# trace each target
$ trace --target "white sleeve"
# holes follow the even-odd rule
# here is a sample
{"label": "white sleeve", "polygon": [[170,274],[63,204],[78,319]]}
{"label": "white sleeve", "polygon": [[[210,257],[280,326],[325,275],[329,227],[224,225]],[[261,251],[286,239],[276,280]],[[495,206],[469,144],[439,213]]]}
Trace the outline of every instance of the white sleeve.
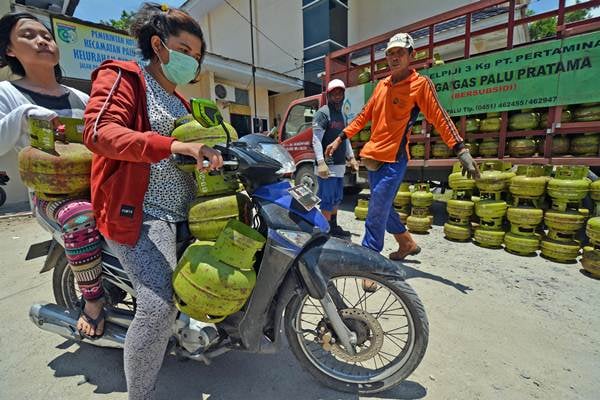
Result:
{"label": "white sleeve", "polygon": [[55,112],[33,104],[23,104],[11,110],[9,106],[0,100],[0,156],[4,155],[16,147],[24,147],[29,141],[28,136],[27,117],[34,117],[39,119],[50,120],[57,116]]}
{"label": "white sleeve", "polygon": [[313,148],[317,162],[320,162],[324,160],[324,156],[322,144],[322,140],[325,132],[319,125],[313,123],[313,133],[312,142]]}
{"label": "white sleeve", "polygon": [[354,158],[354,155],[353,150],[351,146],[350,140],[346,139],[345,141],[346,147],[346,159],[350,159]]}

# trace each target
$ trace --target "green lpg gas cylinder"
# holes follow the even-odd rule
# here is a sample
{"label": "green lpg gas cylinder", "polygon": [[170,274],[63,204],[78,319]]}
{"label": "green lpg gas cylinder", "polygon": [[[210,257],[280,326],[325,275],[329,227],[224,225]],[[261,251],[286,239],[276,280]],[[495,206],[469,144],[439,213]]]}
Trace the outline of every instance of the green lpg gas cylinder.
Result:
{"label": "green lpg gas cylinder", "polygon": [[422,124],[418,123],[417,123],[413,125],[411,132],[412,135],[420,135],[423,133],[422,130]]}
{"label": "green lpg gas cylinder", "polygon": [[411,205],[414,207],[430,207],[433,203],[433,194],[429,191],[430,189],[428,184],[420,183],[415,186],[415,191],[411,195]]}
{"label": "green lpg gas cylinder", "polygon": [[451,149],[443,142],[437,142],[433,144],[431,149],[433,158],[452,158],[454,154],[453,153],[452,149]]}
{"label": "green lpg gas cylinder", "polygon": [[239,215],[239,209],[237,195],[229,195],[227,196],[220,196],[204,197],[197,200],[190,208],[188,215],[188,223],[190,231],[194,237],[200,240],[216,240],[219,235],[225,227],[230,219],[237,219]]}
{"label": "green lpg gas cylinder", "polygon": [[[212,147],[217,144],[222,144],[226,143],[227,137],[225,131],[222,126],[219,125],[211,128],[204,128],[191,115],[187,115],[175,121],[175,128],[171,134],[171,136],[182,142],[199,142]],[[225,121],[224,124],[230,134],[232,141],[237,140],[238,136],[234,127]],[[195,165],[178,165],[179,168],[187,172],[192,172],[196,169]]]}
{"label": "green lpg gas cylinder", "polygon": [[480,132],[496,132],[500,131],[501,124],[502,120],[499,113],[488,113],[485,119],[480,120]]}
{"label": "green lpg gas cylinder", "polygon": [[590,196],[593,201],[600,202],[600,180],[596,180],[590,184],[589,190]]}
{"label": "green lpg gas cylinder", "polygon": [[509,191],[513,196],[529,198],[535,198],[543,196],[545,192],[548,179],[542,172],[538,175],[537,173],[532,173],[523,175],[519,175],[517,171],[517,175],[511,178],[509,186]]}
{"label": "green lpg gas cylinder", "polygon": [[365,220],[367,216],[368,210],[368,200],[362,199],[358,199],[358,201],[357,205],[354,210],[354,212],[356,219],[361,220]]}
{"label": "green lpg gas cylinder", "polygon": [[501,230],[504,216],[505,216],[507,208],[507,204],[505,201],[487,200],[482,200],[475,203],[475,213],[480,219],[480,225],[481,229],[497,230]]}
{"label": "green lpg gas cylinder", "polygon": [[480,165],[481,177],[476,181],[476,185],[481,191],[488,192],[500,192],[508,188],[508,185],[510,181],[515,174],[513,172],[507,171],[511,164],[500,161],[487,161]]}
{"label": "green lpg gas cylinder", "polygon": [[249,297],[255,285],[256,279],[256,274],[254,270],[243,271],[233,267],[217,259],[213,254],[213,242],[195,242],[187,248],[178,263],[172,279],[177,308],[194,319],[206,322],[219,322],[227,316],[241,309]]}
{"label": "green lpg gas cylinder", "polygon": [[577,211],[568,211],[564,212],[549,210],[544,214],[544,221],[547,228],[559,232],[567,234],[571,234],[584,227],[585,222],[585,215]]}
{"label": "green lpg gas cylinder", "polygon": [[507,218],[510,223],[519,226],[530,227],[534,228],[542,222],[544,213],[542,209],[535,208],[521,207],[509,207],[507,210]]}
{"label": "green lpg gas cylinder", "polygon": [[475,180],[467,177],[467,176],[462,174],[462,164],[459,162],[455,162],[453,166],[452,173],[448,176],[448,181],[450,188],[454,191],[463,191],[467,190],[469,191],[475,189]]}
{"label": "green lpg gas cylinder", "polygon": [[570,152],[575,156],[598,156],[599,147],[600,143],[600,134],[593,133],[575,136],[571,141],[570,146]]}
{"label": "green lpg gas cylinder", "polygon": [[[550,125],[548,119],[548,113],[546,112],[541,114],[539,127],[542,128],[546,128],[550,127]],[[561,122],[568,122],[572,120],[573,116],[571,111],[567,110],[563,110],[561,114]]]}
{"label": "green lpg gas cylinder", "polygon": [[447,201],[447,212],[449,215],[461,218],[468,218],[473,215],[474,207],[474,202],[466,200],[458,200],[452,199]]}
{"label": "green lpg gas cylinder", "polygon": [[[552,144],[551,155],[556,156],[564,155],[569,152],[570,144],[570,140],[567,136],[563,135],[557,135],[552,137]],[[537,149],[539,156],[544,155],[545,147],[545,139],[538,141]]]}
{"label": "green lpg gas cylinder", "polygon": [[407,221],[406,225],[411,232],[418,233],[427,233],[432,227],[432,219],[427,216],[419,216],[411,215],[407,217]]}
{"label": "green lpg gas cylinder", "polygon": [[533,156],[537,150],[537,144],[533,138],[516,138],[508,140],[508,146],[507,150],[508,154],[512,157],[520,158]]}
{"label": "green lpg gas cylinder", "polygon": [[541,240],[541,254],[547,258],[559,262],[571,262],[575,260],[579,254],[580,248],[580,243],[574,240],[566,241],[557,241],[546,237]]}
{"label": "green lpg gas cylinder", "polygon": [[473,241],[477,244],[483,247],[494,248],[501,248],[504,240],[505,232],[503,231],[486,230],[486,229],[477,228],[474,232]]}
{"label": "green lpg gas cylinder", "polygon": [[590,182],[587,178],[588,170],[588,166],[560,166],[556,168],[555,176],[548,182],[547,189],[548,195],[554,199],[569,202],[578,202],[582,200],[586,197],[589,190]]}
{"label": "green lpg gas cylinder", "polygon": [[359,137],[361,142],[367,142],[370,140],[371,136],[371,130],[369,129],[365,129],[359,132]]}
{"label": "green lpg gas cylinder", "polygon": [[472,233],[471,227],[467,226],[455,225],[451,223],[444,223],[444,233],[446,238],[451,240],[458,241],[467,241],[471,239]]}
{"label": "green lpg gas cylinder", "polygon": [[600,278],[600,251],[596,250],[591,247],[585,247],[583,252],[583,256],[581,260],[582,267],[595,278]]}
{"label": "green lpg gas cylinder", "polygon": [[535,233],[528,236],[519,235],[509,232],[504,236],[504,242],[506,250],[514,254],[526,256],[536,254],[536,252],[540,246],[540,240],[541,236]]}
{"label": "green lpg gas cylinder", "polygon": [[400,186],[399,190],[396,195],[393,203],[395,207],[402,208],[410,205],[411,201],[411,197],[412,193],[410,192],[409,185],[408,183],[402,183]]}
{"label": "green lpg gas cylinder", "polygon": [[592,243],[597,246],[600,246],[600,217],[596,217],[594,218],[590,218],[587,223],[586,228],[586,234],[590,241]]}
{"label": "green lpg gas cylinder", "polygon": [[579,107],[574,110],[574,120],[578,122],[600,121],[600,105],[595,105],[593,106],[585,106]]}
{"label": "green lpg gas cylinder", "polygon": [[415,159],[423,159],[425,156],[425,145],[420,143],[415,143],[417,144],[411,144],[409,148],[411,157]]}
{"label": "green lpg gas cylinder", "polygon": [[480,126],[481,120],[477,118],[467,118],[465,122],[465,127],[466,133],[478,133],[480,129]]}
{"label": "green lpg gas cylinder", "polygon": [[249,226],[237,220],[232,219],[228,221],[226,227],[219,235],[215,243],[213,251],[213,255],[221,261],[241,270],[252,270],[255,262],[255,254],[262,249],[266,241],[260,233]]}
{"label": "green lpg gas cylinder", "polygon": [[510,131],[523,130],[531,130],[535,129],[539,126],[540,118],[540,114],[533,112],[522,112],[513,115],[509,117],[509,122],[508,126]]}
{"label": "green lpg gas cylinder", "polygon": [[[55,150],[51,152],[43,151],[30,146],[26,147],[19,152],[18,160],[20,177],[24,184],[35,192],[39,199],[51,201],[87,192],[90,187],[90,176],[92,157],[92,153],[82,144],[73,143],[67,144],[57,142],[54,146]],[[121,190],[113,187],[105,189]]]}
{"label": "green lpg gas cylinder", "polygon": [[498,153],[499,141],[496,139],[490,138],[486,138],[482,140],[479,146],[479,153],[481,157],[497,157]]}

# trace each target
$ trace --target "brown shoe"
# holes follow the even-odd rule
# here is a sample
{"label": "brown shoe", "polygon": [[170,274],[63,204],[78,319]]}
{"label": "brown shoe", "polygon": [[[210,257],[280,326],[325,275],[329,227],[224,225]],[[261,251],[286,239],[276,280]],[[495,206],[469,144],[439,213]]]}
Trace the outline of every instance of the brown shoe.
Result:
{"label": "brown shoe", "polygon": [[394,236],[397,241],[399,245],[398,250],[389,254],[389,258],[394,261],[399,261],[404,260],[407,256],[412,255],[416,255],[420,253],[421,249],[414,240],[411,236],[409,232],[405,232],[400,234],[394,234]]}

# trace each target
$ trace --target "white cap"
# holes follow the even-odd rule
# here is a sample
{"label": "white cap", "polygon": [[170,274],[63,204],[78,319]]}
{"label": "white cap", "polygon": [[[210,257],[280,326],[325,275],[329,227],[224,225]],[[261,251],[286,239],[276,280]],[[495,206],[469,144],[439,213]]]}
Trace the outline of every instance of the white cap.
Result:
{"label": "white cap", "polygon": [[328,93],[334,89],[339,88],[346,89],[345,85],[343,81],[339,79],[334,79],[330,81],[327,87],[327,93]]}
{"label": "white cap", "polygon": [[390,49],[398,47],[403,48],[414,48],[414,41],[412,37],[407,33],[398,33],[390,38],[387,45],[385,52],[387,53]]}

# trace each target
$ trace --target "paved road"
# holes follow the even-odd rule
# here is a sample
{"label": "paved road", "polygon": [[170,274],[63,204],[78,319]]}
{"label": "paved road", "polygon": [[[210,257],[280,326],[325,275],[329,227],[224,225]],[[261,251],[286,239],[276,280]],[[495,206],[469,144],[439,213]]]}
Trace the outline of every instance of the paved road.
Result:
{"label": "paved road", "polygon": [[[406,265],[410,283],[418,292],[426,306],[431,328],[429,349],[422,364],[409,379],[398,387],[372,399],[594,399],[600,391],[600,383],[597,378],[600,370],[600,283],[581,275],[578,265],[561,265],[538,258],[519,258],[503,252],[481,249],[471,244],[455,244],[442,239],[441,227],[436,226],[431,234],[417,238],[425,249],[420,256]],[[0,372],[0,399],[127,399],[121,351],[75,344],[37,329],[28,319],[27,314],[31,302],[52,300],[50,274],[39,275],[40,260],[23,261],[29,244],[47,239],[47,234],[30,218],[0,219]],[[355,399],[359,397],[327,390],[303,371],[290,352],[286,350],[277,355],[226,354],[209,366],[192,361],[182,362],[168,356],[160,373],[159,398],[184,400],[209,399],[287,399]],[[362,232],[363,224],[352,219],[350,201],[340,215],[341,222],[356,232]],[[384,252],[392,250],[394,246],[389,237]]]}

